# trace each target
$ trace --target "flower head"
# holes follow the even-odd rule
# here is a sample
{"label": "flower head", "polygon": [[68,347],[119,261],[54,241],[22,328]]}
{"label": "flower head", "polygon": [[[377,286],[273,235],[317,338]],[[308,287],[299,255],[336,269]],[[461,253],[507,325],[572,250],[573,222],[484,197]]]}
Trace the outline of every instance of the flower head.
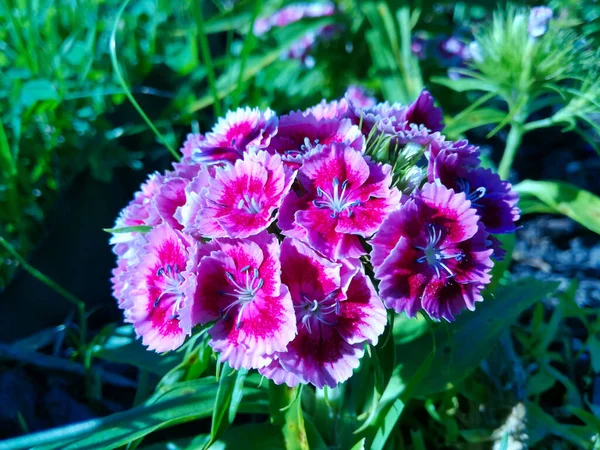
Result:
{"label": "flower head", "polygon": [[376,278],[380,279],[380,294],[387,306],[399,312],[404,311],[412,318],[422,307],[432,318],[451,321],[463,308],[474,309],[476,301],[482,301],[480,292],[483,286],[489,282],[492,264],[490,257],[492,250],[488,248],[487,234],[479,223],[476,211],[463,193],[456,193],[442,185],[426,184],[416,197],[409,200],[389,216],[373,240],[372,260]]}
{"label": "flower head", "polygon": [[198,283],[190,288],[194,299],[186,304],[184,312],[186,318],[182,325],[187,332],[197,324],[205,324],[212,321],[217,321],[209,332],[212,338],[209,344],[216,351],[221,353],[221,361],[228,361],[233,368],[258,368],[271,364],[274,352],[283,351],[296,334],[294,312],[288,288],[281,284],[279,255],[280,247],[275,237],[264,232],[243,240],[217,239],[206,246],[196,268]]}
{"label": "flower head", "polygon": [[353,124],[349,119],[323,118],[318,119],[312,112],[303,113],[299,111],[281,117],[277,135],[273,137],[269,149],[274,150],[281,155],[284,162],[292,168],[298,168],[302,163],[304,156],[319,144],[326,145],[333,143],[344,143],[357,150],[362,152],[364,148],[364,138],[359,128]]}
{"label": "flower head", "polygon": [[300,196],[295,192],[290,192],[281,206],[278,225],[286,235],[307,241],[313,248],[332,259],[361,256],[365,252],[359,237],[367,238],[377,231],[387,215],[398,205],[400,194],[395,188],[391,188],[390,166],[377,164],[345,144],[334,143],[328,146],[319,146],[308,155],[299,171],[298,177],[304,193]]}
{"label": "flower head", "polygon": [[[132,324],[137,335],[142,337],[143,343],[151,350],[162,352],[175,349],[183,343],[186,334],[180,326],[182,308],[189,300],[186,284],[196,281],[193,267],[188,267],[188,262],[193,260],[198,246],[194,241],[166,224],[160,224],[144,236],[145,245],[139,249],[140,254],[138,259],[124,267],[121,262],[115,272],[115,279],[114,289],[115,293],[126,294],[126,299],[120,298],[119,302],[125,309],[126,320]],[[124,282],[128,283],[127,290],[123,291]]]}
{"label": "flower head", "polygon": [[434,158],[429,160],[428,177],[430,182],[440,182],[449,188],[453,189],[457,192],[463,192],[480,217],[483,224],[489,233],[514,233],[517,228],[515,223],[520,217],[520,211],[517,206],[518,200],[518,195],[512,188],[511,184],[503,180],[495,173],[488,169],[478,168],[470,169],[460,164],[461,158],[464,163],[465,157],[455,153],[445,148]]}
{"label": "flower head", "polygon": [[211,132],[206,134],[205,139],[195,142],[192,158],[195,162],[207,164],[218,164],[231,163],[241,158],[248,149],[261,149],[268,146],[272,136],[276,133],[278,120],[274,112],[268,109],[263,112],[257,108],[247,107],[228,112],[224,118],[220,118]]}
{"label": "flower head", "polygon": [[266,229],[274,220],[273,213],[280,205],[290,188],[295,176],[293,172],[285,167],[279,155],[271,155],[264,151],[249,151],[232,165],[216,169],[215,176],[197,180],[187,191],[187,201],[180,211],[185,231],[193,235],[214,238],[222,237],[241,238],[257,234]]}
{"label": "flower head", "polygon": [[282,280],[289,288],[296,314],[298,336],[288,344],[287,351],[278,353],[275,361],[260,372],[280,384],[284,382],[291,386],[300,381],[313,384],[320,388],[327,385],[333,387],[349,378],[363,354],[363,342],[369,342],[375,345],[387,322],[385,309],[368,278],[359,269],[331,262],[297,240],[286,238],[281,247]]}

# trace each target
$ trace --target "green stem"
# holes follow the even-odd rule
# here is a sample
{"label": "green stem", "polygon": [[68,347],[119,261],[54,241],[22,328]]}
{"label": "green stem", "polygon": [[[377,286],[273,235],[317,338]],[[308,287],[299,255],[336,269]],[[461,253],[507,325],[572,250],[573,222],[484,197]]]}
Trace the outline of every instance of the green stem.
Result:
{"label": "green stem", "polygon": [[193,10],[197,25],[198,31],[198,36],[203,62],[206,68],[209,87],[214,100],[214,108],[216,116],[221,116],[221,109],[219,96],[216,84],[215,74],[207,35],[205,30],[204,21],[199,0],[193,3]]}
{"label": "green stem", "polygon": [[300,396],[299,387],[291,388],[285,385],[279,386],[271,382],[269,388],[269,405],[271,422],[275,425],[281,426],[284,438],[286,450],[308,450],[310,449],[305,428]]}
{"label": "green stem", "polygon": [[0,237],[0,245],[12,255],[18,262],[29,274],[55,291],[77,307],[79,317],[80,337],[80,346],[83,347],[86,342],[87,326],[85,314],[85,302],[74,295],[32,266],[15,250],[11,244],[6,241],[3,237]]}
{"label": "green stem", "polygon": [[556,119],[556,115],[549,118],[539,120],[530,122],[525,124],[523,128],[525,132],[527,132],[542,128],[546,128],[551,127],[557,125],[560,121]]}
{"label": "green stem", "polygon": [[524,133],[524,124],[520,121],[514,121],[511,126],[511,128],[507,138],[506,146],[499,165],[498,173],[501,178],[506,179],[509,174],[516,155],[517,150],[521,144]]}
{"label": "green stem", "polygon": [[116,50],[116,37],[117,27],[126,8],[130,0],[125,0],[118,11],[112,29],[110,40],[110,54],[111,62],[119,83],[125,91],[125,94],[131,103],[149,127],[152,130],[159,140],[168,150],[177,161],[180,161],[180,157],[178,153],[169,143],[154,125],[134,98],[123,76],[117,59]]}
{"label": "green stem", "polygon": [[248,32],[244,42],[241,54],[240,69],[237,82],[237,90],[235,91],[233,104],[234,108],[238,107],[243,90],[244,82],[243,83],[246,63],[255,40],[255,36],[253,30],[255,22],[262,8],[262,0],[256,0],[255,5]]}

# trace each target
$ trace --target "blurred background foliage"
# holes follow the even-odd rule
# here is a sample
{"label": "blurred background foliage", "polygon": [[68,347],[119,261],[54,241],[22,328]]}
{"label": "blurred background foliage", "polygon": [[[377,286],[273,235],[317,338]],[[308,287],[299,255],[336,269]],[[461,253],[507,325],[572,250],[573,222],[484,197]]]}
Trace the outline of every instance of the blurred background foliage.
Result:
{"label": "blurred background foliage", "polygon": [[[76,428],[63,430],[72,441],[52,440],[50,434],[21,444],[66,448],[67,441],[84,448],[135,448],[145,436],[165,425],[206,418],[199,430],[180,429],[174,434],[149,438],[158,448],[202,448],[213,436],[208,420],[215,417],[215,398],[228,391],[211,376],[218,370],[202,336],[181,351],[160,358],[141,349],[128,326],[116,327],[120,317],[110,298],[109,271],[113,261],[102,227],[108,227],[149,171],[166,169],[171,158],[167,147],[178,148],[191,130],[207,131],[219,115],[240,105],[269,106],[280,114],[341,96],[350,84],[364,85],[382,100],[408,103],[426,86],[444,110],[449,138],[466,137],[482,147],[488,167],[497,167],[517,185],[526,217],[520,235],[505,242],[510,257],[496,268],[496,279],[485,304],[448,326],[397,317],[391,333],[395,346],[383,343],[371,350],[359,372],[343,386],[332,391],[302,391],[302,406],[314,448],[333,443],[349,449],[363,437],[371,448],[600,448],[600,320],[596,311],[600,303],[600,250],[595,233],[600,233],[598,161],[600,103],[599,71],[600,1],[551,0],[554,17],[549,33],[532,44],[526,32],[527,8],[538,2],[488,2],[338,0],[335,16],[309,19],[255,37],[249,31],[257,18],[271,15],[289,1],[247,1],[85,0],[0,0],[0,284],[4,309],[0,327],[0,363],[0,398],[5,398],[0,438],[131,409],[98,424],[103,433],[87,434]],[[248,445],[248,436],[260,436],[263,449],[280,445],[271,428],[252,419],[218,438],[227,445]],[[310,59],[282,58],[292,44],[308,33],[333,24],[337,33],[311,50]],[[62,391],[55,403],[69,404],[72,412],[62,416],[44,402],[42,418],[31,404],[47,397],[58,381],[39,381],[52,372],[79,380]],[[246,378],[240,412],[267,412],[258,377]],[[157,137],[126,96],[131,95],[163,138]],[[6,395],[15,382],[21,401]],[[477,42],[483,54],[474,57],[471,42]],[[364,392],[364,383],[374,383],[376,392]],[[66,293],[44,274],[70,289]],[[30,273],[43,283],[32,287]],[[43,273],[24,264],[23,256]],[[122,70],[124,85],[114,68]]]}

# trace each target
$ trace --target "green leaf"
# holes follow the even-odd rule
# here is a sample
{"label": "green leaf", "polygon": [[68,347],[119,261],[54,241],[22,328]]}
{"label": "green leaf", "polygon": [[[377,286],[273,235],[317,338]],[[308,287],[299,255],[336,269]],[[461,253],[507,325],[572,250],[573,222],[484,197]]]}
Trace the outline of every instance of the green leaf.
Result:
{"label": "green leaf", "polygon": [[600,337],[596,334],[592,334],[587,341],[587,345],[590,353],[590,357],[593,370],[597,373],[600,372]]}
{"label": "green leaf", "polygon": [[429,325],[426,319],[421,315],[411,319],[404,314],[397,314],[395,317],[393,327],[393,332],[394,342],[397,344],[403,344],[414,340],[426,333],[429,328]]}
{"label": "green leaf", "polygon": [[58,101],[60,97],[53,83],[48,80],[42,79],[30,80],[23,85],[21,92],[20,102],[24,107],[29,107],[38,102],[52,100]]}
{"label": "green leaf", "polygon": [[448,120],[445,128],[444,129],[444,134],[455,137],[469,130],[486,125],[499,123],[506,117],[507,113],[503,111],[492,108],[480,108],[460,115],[459,120]]}
{"label": "green leaf", "polygon": [[591,230],[600,234],[600,198],[592,193],[567,183],[556,181],[541,181],[525,180],[513,187],[521,195],[526,195],[535,197],[556,213],[565,215]]}
{"label": "green leaf", "polygon": [[302,387],[290,388],[284,384],[279,386],[270,381],[269,390],[269,403],[271,419],[273,424],[281,427],[284,438],[286,450],[307,450],[310,448],[308,442],[301,405],[301,395],[298,395],[298,391]]}
{"label": "green leaf", "polygon": [[[522,312],[555,290],[558,284],[528,278],[517,281],[505,286],[499,286],[493,295],[487,297],[484,302],[478,304],[475,312],[464,311],[453,324],[439,324],[434,327],[434,335],[436,342],[444,344],[437,349],[432,365],[435,369],[428,373],[419,384],[416,394],[421,396],[443,391],[459,382],[478,366],[483,359],[490,353],[501,334],[516,321]],[[410,380],[427,357],[431,353],[434,343],[430,334],[425,334],[416,340],[397,346],[397,360],[400,364],[399,371],[402,380]]]}
{"label": "green leaf", "polygon": [[[162,392],[141,406],[102,418],[74,424],[5,441],[2,444],[3,450],[10,450],[35,447],[46,450],[55,449],[68,450],[114,449],[147,435],[157,430],[211,415],[218,386],[214,377],[201,379],[177,384]],[[265,391],[254,388],[247,388],[243,405],[244,411],[261,414],[266,413]]]}
{"label": "green leaf", "polygon": [[214,402],[214,407],[211,426],[211,438],[206,448],[220,436],[233,422],[237,413],[238,408],[243,396],[243,389],[244,381],[248,371],[243,368],[237,371],[233,370],[227,363],[225,363],[219,377],[219,387]]}
{"label": "green leaf", "polygon": [[139,225],[140,226],[135,226],[115,228],[107,228],[103,229],[103,231],[114,234],[123,233],[137,232],[144,233],[150,232],[152,228],[151,226]]}
{"label": "green leaf", "polygon": [[538,405],[534,403],[526,403],[527,419],[527,433],[529,436],[529,445],[534,446],[547,436],[552,435],[564,440],[573,444],[578,448],[590,448],[591,440],[596,430],[588,426],[565,425],[560,423],[547,413]]}
{"label": "green leaf", "polygon": [[93,349],[93,356],[102,359],[113,362],[132,365],[156,374],[163,376],[183,360],[183,353],[179,352],[171,352],[161,355],[147,350],[140,342],[136,340],[136,335],[131,325],[125,325],[115,329],[103,344],[99,345]]}
{"label": "green leaf", "polygon": [[490,92],[495,92],[499,89],[495,84],[473,78],[467,78],[451,79],[443,77],[432,77],[431,81],[449,88],[457,92],[463,92],[475,90]]}

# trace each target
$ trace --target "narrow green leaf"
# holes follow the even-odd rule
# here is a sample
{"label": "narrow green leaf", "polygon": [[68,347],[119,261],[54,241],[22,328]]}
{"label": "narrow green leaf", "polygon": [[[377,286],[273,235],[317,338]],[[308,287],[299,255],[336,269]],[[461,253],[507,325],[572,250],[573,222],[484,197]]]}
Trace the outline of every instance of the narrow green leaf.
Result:
{"label": "narrow green leaf", "polygon": [[525,180],[513,187],[521,195],[527,195],[535,197],[557,213],[565,215],[591,230],[600,234],[600,198],[592,193],[570,184],[558,181],[543,181]]}
{"label": "narrow green leaf", "polygon": [[134,226],[115,228],[104,228],[103,231],[114,234],[123,233],[137,232],[144,233],[151,231],[152,227],[153,226],[138,225],[140,226]]}
{"label": "narrow green leaf", "polygon": [[480,108],[461,115],[459,120],[448,120],[443,132],[447,135],[452,136],[457,136],[465,132],[478,127],[486,125],[500,123],[506,117],[507,113],[503,111],[492,108]]}
{"label": "narrow green leaf", "polygon": [[472,78],[467,78],[451,79],[443,77],[432,77],[431,81],[449,88],[457,92],[464,92],[474,90],[489,92],[496,92],[498,88],[492,83]]}
{"label": "narrow green leaf", "polygon": [[246,369],[234,370],[226,363],[224,363],[219,377],[217,394],[214,400],[214,406],[211,425],[211,439],[207,444],[206,449],[232,424],[243,396],[243,384],[248,371]]}
{"label": "narrow green leaf", "polygon": [[269,400],[271,420],[273,424],[281,427],[284,438],[286,450],[309,450],[308,439],[304,423],[304,419],[302,411],[300,397],[297,393],[299,387],[291,388],[285,385],[277,385],[271,381],[269,387]]}

